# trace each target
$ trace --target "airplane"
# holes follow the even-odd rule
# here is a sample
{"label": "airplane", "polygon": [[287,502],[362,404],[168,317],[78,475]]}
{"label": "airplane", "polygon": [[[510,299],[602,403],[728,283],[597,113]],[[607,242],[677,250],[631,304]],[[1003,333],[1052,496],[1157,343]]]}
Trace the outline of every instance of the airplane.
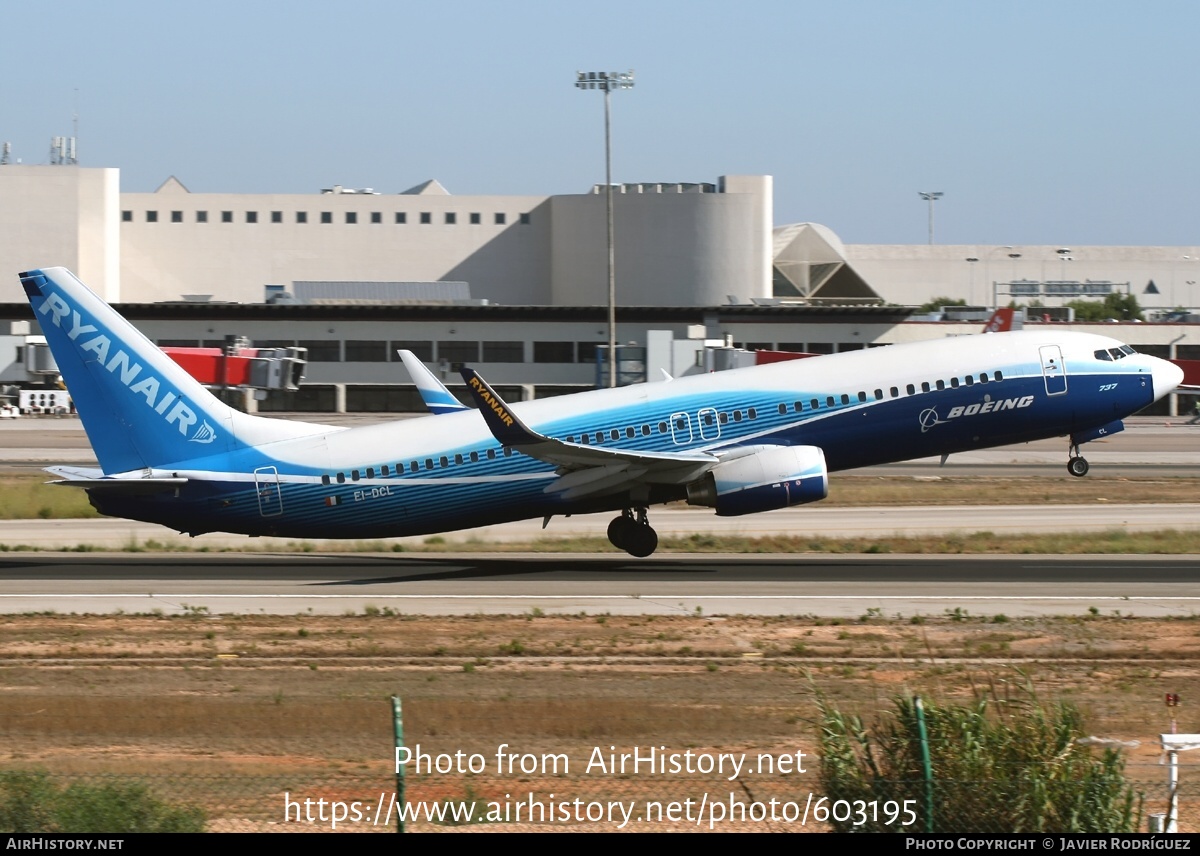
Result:
{"label": "airplane", "polygon": [[953,338],[851,352],[509,404],[471,367],[461,371],[476,408],[348,429],[244,414],[222,403],[65,268],[51,267],[19,276],[99,461],[99,468],[50,467],[57,484],[85,489],[97,510],[106,515],[159,523],[193,536],[212,531],[304,538],[372,538],[428,534],[517,520],[616,511],[607,533],[613,545],[639,558],[653,554],[659,540],[647,517],[650,506],[682,500],[730,517],[818,501],[826,496],[831,472],[1059,436],[1068,437],[1068,472],[1083,477],[1089,468],[1078,447],[1123,430],[1122,419],[1170,393],[1183,380],[1180,368],[1105,336],[1046,329]]}

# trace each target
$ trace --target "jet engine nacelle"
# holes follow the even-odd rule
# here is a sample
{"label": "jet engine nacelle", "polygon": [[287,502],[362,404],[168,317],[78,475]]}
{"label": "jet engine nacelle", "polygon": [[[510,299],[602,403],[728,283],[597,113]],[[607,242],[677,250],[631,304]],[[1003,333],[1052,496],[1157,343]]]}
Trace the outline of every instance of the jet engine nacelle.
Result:
{"label": "jet engine nacelle", "polygon": [[825,499],[828,491],[828,473],[823,450],[814,446],[763,446],[744,449],[738,457],[723,461],[698,480],[687,485],[687,500],[688,504],[715,507],[718,516],[734,516],[787,507]]}

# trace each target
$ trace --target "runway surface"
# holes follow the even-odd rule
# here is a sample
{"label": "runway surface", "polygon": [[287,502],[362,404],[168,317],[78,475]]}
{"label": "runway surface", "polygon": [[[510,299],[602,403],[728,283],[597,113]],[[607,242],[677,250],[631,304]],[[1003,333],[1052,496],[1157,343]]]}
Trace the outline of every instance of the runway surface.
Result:
{"label": "runway surface", "polygon": [[157,556],[31,554],[0,559],[0,612],[146,613],[337,614],[375,609],[410,614],[578,613],[723,615],[728,614],[813,615],[855,618],[877,609],[884,616],[940,615],[962,609],[973,615],[1084,615],[1093,609],[1108,614],[1164,617],[1200,615],[1200,557],[953,557],[844,555],[836,556],[658,556],[643,560],[591,555],[568,557],[542,554],[417,556],[372,554],[260,556],[203,555]]}

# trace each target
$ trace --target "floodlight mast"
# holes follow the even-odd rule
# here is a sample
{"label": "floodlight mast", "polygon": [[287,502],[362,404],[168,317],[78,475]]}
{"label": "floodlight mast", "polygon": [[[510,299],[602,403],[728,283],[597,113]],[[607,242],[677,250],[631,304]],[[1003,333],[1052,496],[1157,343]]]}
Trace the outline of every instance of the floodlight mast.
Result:
{"label": "floodlight mast", "polygon": [[944,192],[919,192],[920,197],[929,203],[928,210],[928,245],[934,244],[934,203],[939,199],[944,196]]}
{"label": "floodlight mast", "polygon": [[634,71],[627,72],[577,72],[576,87],[582,89],[601,89],[604,93],[605,133],[605,181],[607,236],[608,316],[608,361],[609,387],[617,387],[616,311],[615,266],[612,187],[611,170],[611,105],[611,92],[618,89],[631,89],[634,85]]}

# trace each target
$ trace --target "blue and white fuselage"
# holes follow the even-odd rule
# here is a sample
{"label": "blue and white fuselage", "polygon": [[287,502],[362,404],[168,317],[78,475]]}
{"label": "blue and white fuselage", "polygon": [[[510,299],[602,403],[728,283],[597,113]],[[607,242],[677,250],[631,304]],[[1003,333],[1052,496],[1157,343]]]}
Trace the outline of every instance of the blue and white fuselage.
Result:
{"label": "blue and white fuselage", "polygon": [[[479,408],[350,429],[248,416],[222,404],[67,271],[54,267],[20,276],[98,457],[100,471],[56,469],[64,483],[84,487],[101,513],[159,523],[193,535],[209,531],[324,538],[368,538],[432,533],[520,519],[612,509],[625,510],[609,537],[636,555],[647,554],[645,507],[680,499],[715,507],[718,514],[741,514],[821,499],[829,472],[1057,436],[1070,436],[1073,452],[1080,443],[1121,430],[1120,420],[1167,394],[1182,380],[1182,371],[1167,361],[1139,354],[1110,337],[1045,328],[873,349],[529,402],[504,403],[475,372],[463,372]],[[1087,471],[1082,458],[1072,456],[1072,472]]]}

